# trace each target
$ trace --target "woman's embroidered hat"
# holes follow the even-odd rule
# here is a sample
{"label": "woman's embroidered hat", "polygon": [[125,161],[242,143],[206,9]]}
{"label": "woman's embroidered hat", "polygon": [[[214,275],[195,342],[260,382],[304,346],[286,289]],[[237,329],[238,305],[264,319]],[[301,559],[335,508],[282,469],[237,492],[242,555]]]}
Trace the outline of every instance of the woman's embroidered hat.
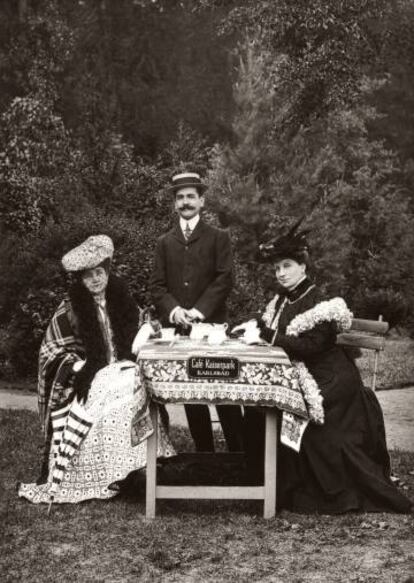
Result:
{"label": "woman's embroidered hat", "polygon": [[274,262],[281,259],[290,258],[302,262],[307,259],[309,251],[309,245],[306,236],[310,231],[309,229],[301,231],[298,230],[304,218],[303,216],[299,221],[294,224],[286,234],[272,239],[266,243],[262,243],[259,247],[260,260],[263,262]]}
{"label": "woman's embroidered hat", "polygon": [[110,237],[106,235],[94,235],[85,240],[82,244],[73,249],[64,255],[62,259],[62,264],[64,269],[69,272],[75,272],[93,268],[98,266],[106,259],[112,259],[114,251],[114,246]]}
{"label": "woman's embroidered hat", "polygon": [[174,193],[181,188],[190,187],[195,187],[201,194],[208,188],[202,181],[199,174],[190,172],[186,172],[172,176],[172,183],[169,188]]}

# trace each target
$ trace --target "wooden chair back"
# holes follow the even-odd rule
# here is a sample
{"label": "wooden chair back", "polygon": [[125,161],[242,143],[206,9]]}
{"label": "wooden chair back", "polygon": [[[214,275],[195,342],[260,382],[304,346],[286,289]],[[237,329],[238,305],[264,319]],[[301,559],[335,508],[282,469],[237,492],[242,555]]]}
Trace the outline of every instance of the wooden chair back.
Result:
{"label": "wooden chair back", "polygon": [[353,318],[351,329],[338,335],[337,340],[338,345],[371,350],[375,351],[373,372],[371,384],[371,387],[375,392],[379,355],[385,348],[385,335],[389,328],[388,323],[382,320],[382,316],[377,320],[361,319]]}

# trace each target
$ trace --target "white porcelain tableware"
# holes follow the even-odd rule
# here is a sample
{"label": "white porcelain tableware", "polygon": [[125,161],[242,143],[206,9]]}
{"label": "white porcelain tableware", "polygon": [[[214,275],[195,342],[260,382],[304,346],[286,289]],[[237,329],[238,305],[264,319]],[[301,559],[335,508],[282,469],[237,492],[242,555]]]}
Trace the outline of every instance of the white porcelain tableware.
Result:
{"label": "white porcelain tableware", "polygon": [[196,324],[192,324],[190,335],[190,339],[193,340],[201,340],[209,336],[210,333],[213,328],[214,327],[210,324],[206,323],[194,323]]}
{"label": "white porcelain tableware", "polygon": [[226,331],[228,327],[227,322],[222,324],[213,324],[210,332],[208,336],[208,344],[213,345],[220,345],[226,340],[227,336]]}
{"label": "white porcelain tableware", "polygon": [[161,339],[167,341],[171,341],[174,339],[175,335],[175,328],[169,327],[165,328],[161,328]]}

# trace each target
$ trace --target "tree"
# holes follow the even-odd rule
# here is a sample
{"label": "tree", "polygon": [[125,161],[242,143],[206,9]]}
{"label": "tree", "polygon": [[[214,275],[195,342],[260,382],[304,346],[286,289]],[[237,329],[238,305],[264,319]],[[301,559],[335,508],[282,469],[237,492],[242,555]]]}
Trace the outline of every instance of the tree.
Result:
{"label": "tree", "polygon": [[360,78],[379,56],[381,47],[387,32],[382,23],[385,17],[393,8],[384,0],[333,2],[326,0],[316,0],[312,2],[283,0],[250,0],[232,9],[226,28],[240,28],[259,38],[262,47],[275,55],[283,55],[283,66],[279,66],[277,82],[279,90],[284,87],[291,94],[283,116],[283,123],[295,127],[305,124],[313,117],[338,107],[346,107],[358,99]]}
{"label": "tree", "polygon": [[239,107],[234,124],[234,142],[226,147],[216,148],[212,163],[211,179],[216,193],[215,207],[224,224],[235,224],[237,257],[247,271],[243,281],[244,293],[239,303],[253,306],[259,296],[259,278],[264,276],[263,268],[255,263],[254,258],[259,242],[300,217],[306,217],[306,225],[312,227],[316,274],[335,292],[343,294],[358,307],[360,316],[370,307],[361,300],[366,292],[388,293],[389,305],[381,309],[391,311],[393,297],[389,290],[400,290],[408,299],[413,282],[414,223],[402,182],[398,159],[380,141],[370,139],[368,127],[377,117],[375,110],[367,104],[367,98],[378,85],[366,78],[360,78],[359,100],[349,108],[338,107],[300,127],[294,132],[279,123],[290,103],[284,82],[280,88],[268,80],[277,79],[280,67],[285,68],[283,56],[274,58],[257,43],[249,42],[241,57],[235,100]]}

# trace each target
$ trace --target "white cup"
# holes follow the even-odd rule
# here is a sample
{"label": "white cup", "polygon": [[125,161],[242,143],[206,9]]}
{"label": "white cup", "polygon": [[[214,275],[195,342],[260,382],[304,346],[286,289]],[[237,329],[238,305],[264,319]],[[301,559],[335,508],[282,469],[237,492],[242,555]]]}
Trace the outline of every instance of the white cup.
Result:
{"label": "white cup", "polygon": [[161,328],[161,338],[162,340],[171,341],[174,339],[175,333],[175,328],[168,327],[170,328]]}

